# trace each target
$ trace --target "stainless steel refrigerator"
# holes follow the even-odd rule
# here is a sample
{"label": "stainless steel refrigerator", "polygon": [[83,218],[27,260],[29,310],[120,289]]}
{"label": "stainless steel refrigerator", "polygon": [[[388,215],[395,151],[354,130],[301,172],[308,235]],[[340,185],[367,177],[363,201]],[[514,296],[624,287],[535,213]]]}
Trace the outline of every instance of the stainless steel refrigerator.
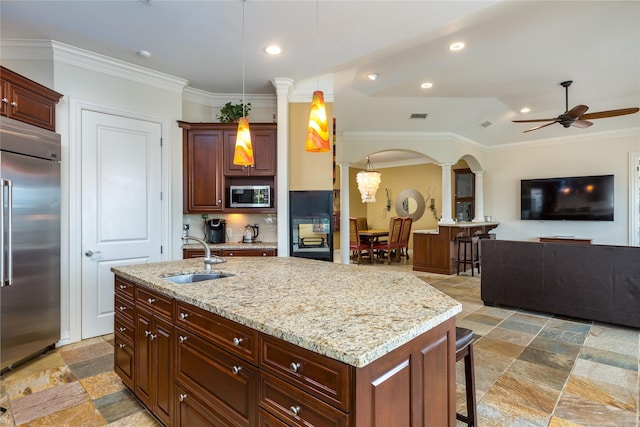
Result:
{"label": "stainless steel refrigerator", "polygon": [[19,363],[52,347],[60,338],[60,136],[53,132],[0,116],[0,180],[2,210],[0,208],[0,270],[1,290],[0,294],[1,366],[3,372]]}

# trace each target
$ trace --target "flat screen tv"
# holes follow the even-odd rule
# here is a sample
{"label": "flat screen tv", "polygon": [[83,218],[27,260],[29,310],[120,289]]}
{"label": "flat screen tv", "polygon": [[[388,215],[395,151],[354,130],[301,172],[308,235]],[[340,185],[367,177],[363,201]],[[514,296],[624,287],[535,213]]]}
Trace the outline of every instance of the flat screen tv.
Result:
{"label": "flat screen tv", "polygon": [[588,176],[521,180],[521,220],[560,220],[583,221],[614,221],[614,175],[601,175],[599,176]]}

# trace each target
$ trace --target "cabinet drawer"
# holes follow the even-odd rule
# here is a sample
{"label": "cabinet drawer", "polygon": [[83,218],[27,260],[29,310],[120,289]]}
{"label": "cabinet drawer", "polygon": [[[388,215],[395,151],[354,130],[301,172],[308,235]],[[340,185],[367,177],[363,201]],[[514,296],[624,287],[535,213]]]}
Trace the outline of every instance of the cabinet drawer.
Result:
{"label": "cabinet drawer", "polygon": [[133,300],[121,295],[116,293],[114,300],[115,304],[115,312],[124,317],[129,322],[133,323],[134,310],[135,306]]}
{"label": "cabinet drawer", "polygon": [[335,360],[279,340],[260,334],[261,345],[260,360],[260,366],[291,383],[300,387],[314,396],[349,413],[352,403],[349,391],[353,376],[353,370],[350,366]]}
{"label": "cabinet drawer", "polygon": [[222,251],[222,257],[241,257],[270,256],[276,256],[276,250],[274,249],[226,249]]}
{"label": "cabinet drawer", "polygon": [[213,345],[193,334],[177,328],[177,366],[176,379],[218,410],[224,416],[232,420],[239,426],[254,426],[257,418],[257,391],[258,369],[251,364]]}
{"label": "cabinet drawer", "polygon": [[271,375],[262,372],[260,380],[260,406],[275,415],[286,423],[292,426],[337,427],[346,427],[350,425],[349,415],[323,402]]}
{"label": "cabinet drawer", "polygon": [[115,334],[114,341],[114,370],[120,377],[122,381],[129,389],[133,390],[134,386],[134,375],[135,351],[132,343],[118,334]]}
{"label": "cabinet drawer", "polygon": [[115,289],[116,293],[122,294],[132,299],[134,298],[134,292],[135,286],[134,284],[116,276],[115,281]]}
{"label": "cabinet drawer", "polygon": [[129,322],[126,317],[122,315],[117,311],[115,314],[114,326],[114,330],[115,334],[127,339],[131,342],[133,342],[135,337],[135,332],[134,328],[133,323]]}
{"label": "cabinet drawer", "polygon": [[215,314],[178,301],[177,306],[176,324],[209,340],[234,354],[256,364],[258,360],[258,346],[257,331],[251,329]]}
{"label": "cabinet drawer", "polygon": [[137,287],[136,290],[136,304],[139,304],[151,310],[156,314],[161,315],[171,320],[173,313],[173,299],[171,298],[145,288]]}

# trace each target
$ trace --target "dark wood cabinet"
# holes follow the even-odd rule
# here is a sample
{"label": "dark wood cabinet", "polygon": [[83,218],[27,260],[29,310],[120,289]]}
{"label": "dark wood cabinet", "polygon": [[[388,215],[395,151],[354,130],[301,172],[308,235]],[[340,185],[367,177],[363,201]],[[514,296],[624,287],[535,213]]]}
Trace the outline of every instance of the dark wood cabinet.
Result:
{"label": "dark wood cabinet", "polygon": [[225,130],[224,135],[224,176],[276,176],[277,129],[277,125],[273,124],[254,124],[250,126],[255,165],[247,167],[233,164],[233,161],[237,131],[236,127],[230,130]]}
{"label": "dark wood cabinet", "polygon": [[130,389],[134,390],[135,370],[135,351],[134,344],[135,338],[134,315],[134,293],[135,285],[116,276],[115,285],[114,332],[114,370],[121,378],[124,384]]}
{"label": "dark wood cabinet", "polygon": [[55,111],[56,105],[63,95],[48,88],[38,83],[16,73],[4,67],[0,66],[0,97],[1,101],[0,106],[0,115],[5,116],[43,128],[53,131],[55,131]]}
{"label": "dark wood cabinet", "polygon": [[172,319],[173,311],[173,299],[143,288],[137,287],[136,292],[135,327],[135,394],[165,425],[173,425],[174,401],[174,381],[173,332],[174,328]]}
{"label": "dark wood cabinet", "polygon": [[222,172],[223,144],[223,131],[197,129],[193,130],[185,129],[183,133],[183,213],[197,213],[222,212],[224,203],[224,182]]}
{"label": "dark wood cabinet", "polygon": [[[134,366],[124,350],[116,358],[116,371],[124,381],[131,376],[131,368],[135,373],[135,395],[166,425],[190,426],[333,427],[354,427],[378,425],[455,426],[455,318],[450,319],[362,367],[358,368],[263,333],[182,301],[176,301],[140,285],[135,286],[135,301]],[[127,289],[116,290],[122,304],[129,304]],[[126,339],[127,331],[116,330],[116,344]],[[127,282],[116,276],[116,285]]]}
{"label": "dark wood cabinet", "polygon": [[[275,202],[276,198],[277,124],[254,123],[250,124],[255,163],[252,167],[244,167],[233,164],[237,123],[191,123],[179,121],[179,125],[183,130],[183,213],[213,213],[217,212],[238,213],[276,213]],[[229,189],[230,185],[267,185],[271,187],[271,195],[274,207],[266,208],[229,208]]]}

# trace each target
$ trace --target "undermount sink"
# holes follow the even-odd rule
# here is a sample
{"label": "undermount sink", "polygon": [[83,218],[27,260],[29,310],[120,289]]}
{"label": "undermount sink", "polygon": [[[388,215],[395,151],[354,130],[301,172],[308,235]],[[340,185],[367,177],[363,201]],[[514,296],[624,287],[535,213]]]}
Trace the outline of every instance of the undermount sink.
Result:
{"label": "undermount sink", "polygon": [[192,273],[175,275],[171,276],[163,277],[163,279],[177,284],[186,284],[204,281],[217,279],[231,276],[233,275],[229,273],[217,272],[212,272],[208,273]]}

